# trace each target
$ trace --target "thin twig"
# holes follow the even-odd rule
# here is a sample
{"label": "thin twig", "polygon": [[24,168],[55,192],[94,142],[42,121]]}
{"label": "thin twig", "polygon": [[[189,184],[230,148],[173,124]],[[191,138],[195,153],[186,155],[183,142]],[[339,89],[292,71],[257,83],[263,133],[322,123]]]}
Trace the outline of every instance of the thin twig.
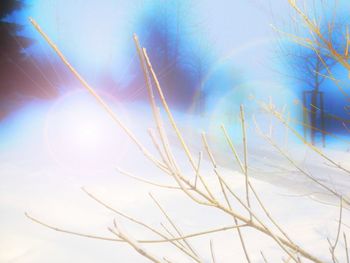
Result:
{"label": "thin twig", "polygon": [[338,261],[335,254],[335,250],[336,250],[340,235],[341,227],[342,223],[342,219],[343,203],[342,205],[343,201],[341,197],[340,200],[340,206],[339,213],[338,224],[336,237],[333,245],[328,238],[327,239],[329,243],[330,247],[330,251],[332,256],[332,259],[334,263],[338,262]]}
{"label": "thin twig", "polygon": [[201,163],[203,156],[202,152],[200,150],[196,169],[194,184],[194,188],[198,187],[197,186],[198,176],[200,172],[199,173],[200,169]]}
{"label": "thin twig", "polygon": [[[246,129],[245,120],[244,107],[243,105],[240,105],[240,113],[241,117],[242,133],[243,148],[244,158],[244,168],[245,182],[246,200],[248,207],[250,208],[249,188],[248,166],[247,146],[247,142]],[[252,218],[251,214],[250,217],[251,218]]]}
{"label": "thin twig", "polygon": [[210,240],[210,249],[211,253],[212,263],[216,263],[215,252],[214,254],[213,242],[214,241]]}
{"label": "thin twig", "polygon": [[[163,243],[178,241],[185,239],[197,237],[215,233],[228,231],[234,229],[238,227],[245,227],[249,225],[242,224],[237,226],[235,225],[228,226],[215,228],[194,233],[187,234],[179,237],[169,238],[162,234],[163,239],[143,239],[137,240],[137,242],[146,244]],[[124,240],[107,237],[102,236],[83,233],[78,232],[64,229],[59,227],[48,224],[32,216],[26,212],[25,216],[32,221],[38,224],[55,231],[64,233],[77,236],[107,241],[120,242],[124,242]]]}
{"label": "thin twig", "polygon": [[344,246],[346,257],[346,262],[349,263],[350,263],[349,256],[348,248],[347,239],[345,232],[343,232]]}
{"label": "thin twig", "polygon": [[[181,188],[177,186],[167,185],[161,184],[144,179],[140,177],[135,176],[119,168],[117,168],[118,172],[125,176],[141,182],[144,183],[154,186],[162,188],[177,190],[181,190]],[[189,190],[191,190],[190,188]]]}
{"label": "thin twig", "polygon": [[239,165],[239,166],[241,169],[241,170],[243,174],[245,170],[244,168],[241,160],[231,139],[228,134],[226,129],[224,125],[221,125],[221,128],[224,134],[225,139],[226,139],[229,146],[231,150],[234,155],[235,159]]}
{"label": "thin twig", "polygon": [[26,212],[25,211],[25,216],[32,221],[38,224],[55,231],[72,235],[86,238],[102,240],[107,241],[124,242],[123,240],[119,239],[101,236],[89,234],[82,233],[74,231],[67,230],[50,225],[38,219],[33,217],[29,214]]}
{"label": "thin twig", "polygon": [[261,250],[260,253],[263,259],[264,263],[268,263],[268,262],[265,256]]}

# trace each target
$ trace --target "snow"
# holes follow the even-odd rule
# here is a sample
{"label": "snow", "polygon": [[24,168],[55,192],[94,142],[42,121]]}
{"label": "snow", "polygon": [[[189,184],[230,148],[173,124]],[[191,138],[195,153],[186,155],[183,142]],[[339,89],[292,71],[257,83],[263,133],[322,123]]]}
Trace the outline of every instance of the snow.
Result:
{"label": "snow", "polygon": [[[59,137],[67,131],[63,129],[69,123],[68,132],[74,129],[75,122],[67,119],[60,110],[52,113],[60,104],[56,102],[39,107],[29,106],[1,127],[1,137],[8,142],[1,145],[0,183],[0,262],[36,263],[81,262],[89,263],[102,262],[149,262],[125,244],[83,238],[56,232],[34,223],[24,216],[25,212],[49,224],[69,230],[105,236],[114,237],[106,228],[112,226],[115,218],[134,239],[155,238],[152,234],[129,223],[98,204],[82,191],[82,186],[115,208],[157,227],[165,220],[148,195],[150,191],[179,225],[184,233],[190,233],[232,223],[229,217],[212,209],[195,205],[189,198],[175,190],[160,189],[128,178],[117,172],[116,166],[145,179],[160,183],[169,184],[174,182],[148,162],[133,144],[117,126],[111,125],[110,119],[88,99],[83,100],[94,113],[86,115],[98,119],[101,140],[93,136],[92,145],[83,145],[67,138]],[[335,238],[339,211],[338,200],[306,178],[285,160],[267,143],[255,133],[252,122],[248,121],[249,162],[251,169],[251,180],[264,203],[274,217],[297,243],[326,261],[330,262],[326,237]],[[233,155],[225,144],[218,125],[216,134],[214,124],[206,119],[178,114],[176,116],[194,155],[202,149],[199,133],[201,129],[208,131],[208,141],[213,148],[222,173],[237,193],[244,197],[244,177],[233,163]],[[349,195],[349,176],[331,166],[309,149],[291,140],[288,145],[284,144],[297,163],[327,185],[333,186],[344,195]],[[205,262],[210,262],[209,239],[213,240],[217,262],[244,262],[244,255],[236,232],[228,231],[190,240]],[[151,147],[147,134],[147,128],[153,126],[149,109],[145,106],[136,104],[119,106],[115,109],[147,147]],[[263,262],[260,254],[262,250],[270,262],[279,262],[283,254],[271,240],[245,227],[243,233],[253,262]],[[188,262],[169,245],[143,245],[146,249],[159,256],[165,256],[176,262]],[[194,175],[172,134],[171,140],[176,155],[184,173],[190,176]],[[207,181],[216,188],[215,194],[219,195],[219,189],[207,157],[200,169]],[[326,152],[345,166],[349,167],[349,153],[333,149]],[[48,137],[44,137],[49,118],[55,121],[48,126],[60,135],[53,133]],[[342,241],[338,250],[340,259],[345,260]],[[238,135],[233,135],[238,151],[242,153],[242,146],[237,139]],[[54,149],[48,147],[47,140],[55,144],[58,137],[60,142]],[[76,108],[68,111],[70,116],[80,112]],[[346,208],[343,216],[345,224],[349,216]],[[345,225],[341,229],[349,235],[349,228]],[[259,115],[259,120],[265,120]],[[89,143],[89,138],[83,142]],[[253,207],[258,207],[255,201]],[[277,138],[280,143],[283,139]],[[65,109],[70,109],[66,104]]]}

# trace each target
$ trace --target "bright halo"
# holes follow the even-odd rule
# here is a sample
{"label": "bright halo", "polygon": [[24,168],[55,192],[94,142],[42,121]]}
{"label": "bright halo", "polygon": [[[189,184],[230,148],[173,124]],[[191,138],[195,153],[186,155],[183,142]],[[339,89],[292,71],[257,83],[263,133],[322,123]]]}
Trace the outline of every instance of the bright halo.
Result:
{"label": "bright halo", "polygon": [[[84,91],[76,91],[64,96],[58,100],[50,110],[47,116],[45,131],[45,136],[47,148],[52,158],[63,167],[86,172],[89,171],[103,170],[107,167],[114,167],[116,163],[125,153],[125,140],[119,127],[112,121],[110,117],[96,101],[96,100]],[[121,108],[116,107],[116,111],[121,115]]]}

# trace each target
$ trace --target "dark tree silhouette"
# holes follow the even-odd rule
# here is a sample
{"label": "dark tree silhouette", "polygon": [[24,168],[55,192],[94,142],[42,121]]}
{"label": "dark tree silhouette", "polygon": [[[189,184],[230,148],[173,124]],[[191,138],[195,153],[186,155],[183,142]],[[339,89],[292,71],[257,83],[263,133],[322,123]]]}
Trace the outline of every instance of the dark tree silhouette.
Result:
{"label": "dark tree silhouette", "polygon": [[185,64],[188,66],[188,70],[192,73],[193,78],[195,82],[195,88],[196,94],[193,103],[193,111],[201,115],[204,114],[206,106],[206,97],[208,96],[208,92],[205,81],[208,73],[213,65],[213,59],[212,48],[211,44],[207,42],[204,38],[200,38],[196,44],[189,47],[187,47],[187,55]]}
{"label": "dark tree silhouette", "polygon": [[[326,101],[330,99],[335,99],[328,96],[330,91],[329,82],[326,80],[330,78],[330,73],[337,64],[337,61],[332,58],[328,53],[318,47],[311,48],[295,43],[281,44],[278,51],[282,53],[283,59],[286,63],[286,70],[285,75],[292,78],[296,84],[300,87],[300,92],[303,98],[303,110],[304,136],[307,140],[307,131],[310,130],[310,139],[312,144],[316,145],[316,133],[322,134],[323,145],[325,145],[325,136],[328,131],[327,125],[331,123],[327,118],[324,107]],[[344,23],[337,21],[325,21],[320,26],[323,35],[329,39],[337,50],[341,50],[345,48],[346,38],[344,34]],[[312,39],[316,38],[315,41],[319,41],[316,36],[311,36]]]}
{"label": "dark tree silhouette", "polygon": [[24,7],[23,1],[15,0],[1,0],[0,3],[0,119],[17,107],[30,98],[50,98],[56,94],[56,90],[53,84],[54,80],[52,79],[53,73],[53,69],[47,66],[47,61],[38,61],[31,57],[26,50],[33,42],[31,39],[20,35],[23,26],[17,23],[13,22],[9,19],[14,12],[19,11]]}
{"label": "dark tree silhouette", "polygon": [[[200,48],[196,48],[198,39],[195,34],[197,25],[194,24],[189,13],[191,9],[186,1],[156,1],[145,9],[138,22],[135,30],[139,36],[142,44],[146,48],[168,101],[179,109],[187,109],[192,103],[197,90],[200,86],[200,80],[205,74],[204,70],[208,68],[208,64],[211,60],[205,57],[209,57],[211,52],[203,53]],[[136,94],[140,97],[146,97],[145,89],[141,92],[143,85],[142,75],[140,71],[140,66],[136,64],[133,70],[135,77],[128,90],[132,95]]]}
{"label": "dark tree silhouette", "polygon": [[27,47],[30,43],[29,39],[15,35],[21,30],[21,26],[15,23],[10,23],[3,20],[14,12],[22,7],[22,3],[19,1],[0,1],[0,94],[1,104],[0,113],[1,111],[3,116],[8,103],[9,96],[17,92],[18,87],[22,84],[21,79],[20,66],[23,62],[24,57],[22,51],[23,47]]}

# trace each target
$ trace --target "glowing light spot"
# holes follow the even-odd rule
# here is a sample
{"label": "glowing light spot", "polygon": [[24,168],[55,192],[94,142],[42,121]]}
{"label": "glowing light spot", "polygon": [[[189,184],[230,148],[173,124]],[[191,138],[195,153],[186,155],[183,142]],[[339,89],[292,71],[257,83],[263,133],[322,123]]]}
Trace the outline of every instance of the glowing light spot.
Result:
{"label": "glowing light spot", "polygon": [[111,120],[102,108],[87,94],[82,91],[74,92],[61,98],[52,108],[47,117],[45,132],[46,144],[50,154],[58,164],[67,168],[77,170],[100,170],[114,165],[117,160],[123,157],[125,151],[123,135],[120,129]]}

